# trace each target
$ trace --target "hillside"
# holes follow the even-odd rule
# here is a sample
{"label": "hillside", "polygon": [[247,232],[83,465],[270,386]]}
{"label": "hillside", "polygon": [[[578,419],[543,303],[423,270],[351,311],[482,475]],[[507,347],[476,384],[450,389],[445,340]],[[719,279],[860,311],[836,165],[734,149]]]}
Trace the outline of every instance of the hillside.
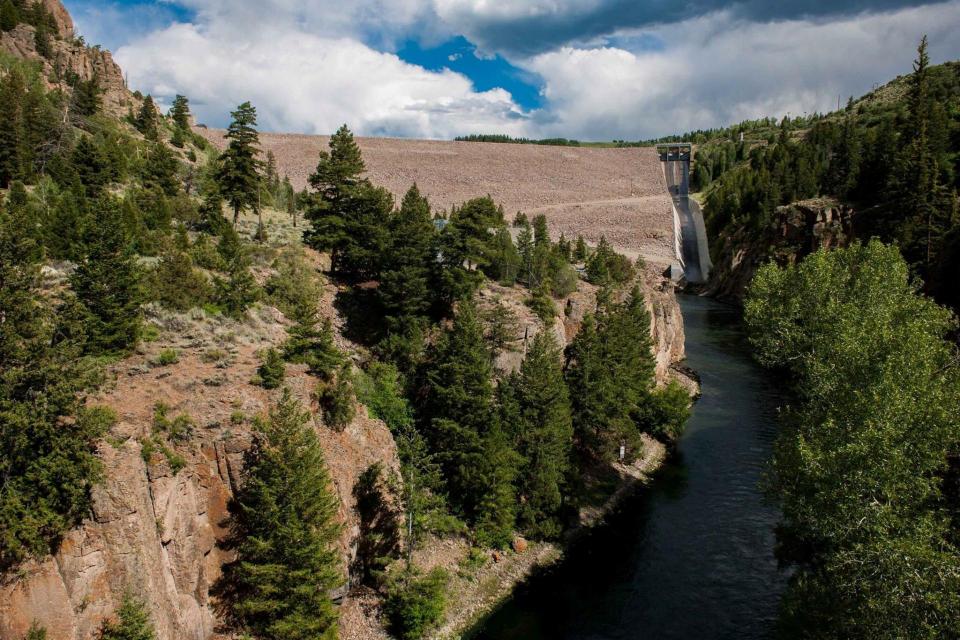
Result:
{"label": "hillside", "polygon": [[[414,182],[430,200],[432,206],[443,211],[479,195],[489,195],[504,206],[508,217],[521,210],[531,218],[540,213],[546,215],[555,239],[563,232],[569,240],[581,234],[588,242],[597,243],[603,235],[619,250],[633,256],[641,255],[653,264],[666,265],[673,261],[673,222],[671,206],[658,157],[652,149],[602,149],[466,142],[428,141],[358,137],[370,179],[388,188],[398,200]],[[330,137],[263,133],[260,137],[262,149],[275,155],[280,175],[288,174],[295,189],[303,190],[316,166],[319,152],[325,149]],[[220,130],[196,128],[196,132],[221,149],[225,144]]]}

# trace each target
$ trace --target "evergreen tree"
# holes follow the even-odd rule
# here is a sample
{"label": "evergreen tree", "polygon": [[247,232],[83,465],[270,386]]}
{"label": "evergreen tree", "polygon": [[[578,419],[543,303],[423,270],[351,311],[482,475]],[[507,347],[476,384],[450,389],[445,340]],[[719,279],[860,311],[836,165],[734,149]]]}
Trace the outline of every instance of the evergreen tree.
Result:
{"label": "evergreen tree", "polygon": [[408,370],[422,346],[420,338],[426,326],[429,313],[434,301],[431,282],[434,275],[436,230],[431,217],[429,203],[414,184],[404,197],[399,211],[391,217],[389,229],[389,248],[384,258],[378,293],[385,315],[387,335],[382,346],[394,361]]}
{"label": "evergreen tree", "polygon": [[179,164],[171,151],[162,143],[156,143],[151,146],[150,151],[144,160],[141,174],[144,187],[158,189],[168,196],[176,196],[180,190],[180,182],[178,176]]}
{"label": "evergreen tree", "polygon": [[586,243],[582,235],[578,235],[572,257],[575,262],[585,262],[587,257],[587,248]]}
{"label": "evergreen tree", "polygon": [[128,594],[125,595],[117,612],[115,619],[106,621],[101,628],[99,639],[104,640],[155,640],[156,635],[144,602]]}
{"label": "evergreen tree", "polygon": [[4,0],[0,6],[0,30],[6,32],[14,29],[20,21],[20,16],[16,6],[11,0]]}
{"label": "evergreen tree", "polygon": [[226,267],[227,278],[215,278],[215,287],[218,303],[223,307],[227,314],[237,318],[242,318],[247,309],[259,298],[259,289],[256,281],[250,271],[251,260],[247,249],[234,229],[228,225],[221,231],[221,239],[218,245],[218,251]]}
{"label": "evergreen tree", "polygon": [[102,105],[102,96],[103,90],[100,85],[98,76],[94,75],[90,79],[78,81],[73,90],[73,108],[75,113],[81,117],[89,117],[98,113]]}
{"label": "evergreen tree", "polygon": [[329,594],[341,581],[337,544],[340,528],[337,519],[339,503],[333,490],[319,441],[310,423],[309,416],[286,388],[266,423],[260,426],[253,446],[245,456],[243,483],[231,505],[231,533],[236,545],[237,561],[225,568],[225,585],[233,616],[242,628],[261,638],[272,640],[312,640],[337,637],[337,615]]}
{"label": "evergreen tree", "polygon": [[483,335],[483,328],[473,303],[465,300],[459,306],[451,329],[439,340],[427,369],[426,380],[429,396],[424,416],[431,446],[444,472],[451,501],[473,522],[484,517],[480,507],[489,496],[490,488],[483,483],[484,439],[495,417],[493,403],[492,370]]}
{"label": "evergreen tree", "polygon": [[90,136],[81,135],[72,153],[71,158],[80,182],[85,189],[86,195],[91,198],[97,198],[111,181],[112,175],[110,162],[103,150]]}
{"label": "evergreen tree", "polygon": [[519,524],[533,536],[547,538],[556,537],[561,531],[560,513],[565,477],[569,469],[573,434],[570,400],[564,378],[561,351],[551,331],[544,330],[537,334],[523,363],[516,384],[520,415],[520,422],[513,426],[516,434],[517,450],[524,460],[518,474],[520,502]]}
{"label": "evergreen tree", "polygon": [[177,128],[184,131],[189,130],[190,122],[190,117],[189,100],[184,95],[177,95],[173,102],[170,113],[172,119]]}
{"label": "evergreen tree", "polygon": [[322,152],[315,172],[310,179],[311,186],[316,192],[305,215],[313,227],[305,233],[305,241],[319,251],[330,251],[333,272],[352,278],[377,278],[382,260],[388,246],[387,225],[394,205],[392,197],[387,190],[375,187],[367,180],[360,177],[364,169],[361,153],[350,130],[344,124],[331,138],[329,145],[330,150]]}
{"label": "evergreen tree", "polygon": [[27,634],[23,640],[47,640],[48,636],[45,628],[41,626],[37,621],[32,622]]}
{"label": "evergreen tree", "polygon": [[323,380],[318,386],[317,395],[325,423],[334,430],[341,431],[351,423],[356,413],[355,396],[353,384],[352,368],[350,362],[343,362],[335,378],[331,380]]}
{"label": "evergreen tree", "polygon": [[86,232],[84,256],[70,279],[71,287],[85,310],[89,329],[87,348],[92,353],[123,353],[135,346],[139,338],[142,322],[140,307],[141,298],[140,271],[123,223],[118,204],[106,195],[97,202],[93,219]]}
{"label": "evergreen tree", "polygon": [[220,157],[220,167],[217,177],[221,194],[234,210],[233,221],[236,226],[241,211],[251,207],[259,212],[260,170],[262,163],[258,158],[259,150],[259,136],[256,128],[257,124],[256,109],[248,102],[244,102],[231,114],[232,120],[225,137],[230,142],[227,149]]}
{"label": "evergreen tree", "polygon": [[151,96],[148,95],[144,100],[138,113],[135,121],[135,125],[138,131],[148,139],[155,142],[159,140],[159,114],[156,105]]}
{"label": "evergreen tree", "polygon": [[22,155],[23,149],[22,139],[23,125],[23,104],[26,91],[23,77],[19,70],[13,69],[0,80],[0,187],[7,188],[11,181],[21,176],[23,169]]}
{"label": "evergreen tree", "polygon": [[[294,363],[307,364],[311,373],[320,377],[325,380],[329,380],[343,361],[343,355],[335,345],[332,324],[329,318],[324,318],[323,322],[319,323],[316,309],[314,313],[304,314],[295,318],[296,324],[288,329],[288,338],[284,345],[284,355],[287,360]],[[321,326],[317,329],[318,322]]]}
{"label": "evergreen tree", "polygon": [[101,465],[96,455],[96,442],[108,425],[101,411],[83,409],[85,392],[94,380],[93,373],[80,358],[84,327],[66,307],[56,314],[42,292],[40,271],[42,251],[33,239],[22,231],[29,226],[25,211],[0,212],[0,297],[3,301],[0,326],[0,477],[4,478],[0,499],[0,572],[4,572],[29,557],[42,557],[56,550],[60,537],[87,516],[91,506],[90,489],[101,476]]}

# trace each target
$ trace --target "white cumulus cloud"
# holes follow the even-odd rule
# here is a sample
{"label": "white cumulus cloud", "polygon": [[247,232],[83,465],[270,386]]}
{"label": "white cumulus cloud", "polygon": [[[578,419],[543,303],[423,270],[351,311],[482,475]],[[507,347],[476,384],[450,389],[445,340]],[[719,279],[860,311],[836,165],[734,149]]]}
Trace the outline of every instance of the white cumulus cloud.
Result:
{"label": "white cumulus cloud", "polygon": [[238,37],[236,23],[222,25],[174,24],[119,49],[116,57],[129,74],[131,85],[159,96],[188,95],[200,120],[221,125],[229,109],[249,99],[259,110],[261,126],[266,130],[329,133],[345,122],[361,134],[443,138],[480,130],[501,130],[518,136],[529,132],[529,118],[503,89],[477,92],[467,77],[447,70],[434,72],[406,63],[393,54],[378,51],[352,38],[321,36],[288,26],[269,24],[244,37]]}

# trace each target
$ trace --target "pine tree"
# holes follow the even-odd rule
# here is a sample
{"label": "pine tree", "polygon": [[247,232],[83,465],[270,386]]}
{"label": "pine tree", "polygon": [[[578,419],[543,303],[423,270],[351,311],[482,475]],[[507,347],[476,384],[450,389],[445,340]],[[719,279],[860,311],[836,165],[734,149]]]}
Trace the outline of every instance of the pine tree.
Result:
{"label": "pine tree", "polygon": [[272,640],[299,640],[334,639],[337,634],[337,615],[328,593],[341,583],[337,545],[340,527],[336,520],[339,504],[333,489],[320,443],[310,423],[309,416],[286,388],[266,423],[260,427],[254,445],[245,456],[243,483],[231,507],[231,532],[237,548],[237,561],[225,568],[224,577],[233,616],[242,628],[261,638]]}
{"label": "pine tree", "polygon": [[233,221],[235,226],[238,222],[241,211],[250,207],[259,211],[260,170],[262,163],[258,158],[259,150],[259,136],[257,130],[257,112],[250,102],[244,102],[231,114],[232,120],[225,137],[230,142],[227,149],[220,157],[220,167],[217,177],[221,193],[234,210]]}
{"label": "pine tree", "polygon": [[128,594],[125,595],[117,612],[115,619],[106,621],[101,629],[99,640],[155,640],[156,635],[144,602]]}
{"label": "pine tree", "polygon": [[111,181],[112,174],[110,161],[102,149],[90,136],[81,135],[71,155],[71,159],[80,181],[84,188],[87,196],[91,198],[97,198]]}
{"label": "pine tree", "polygon": [[170,113],[172,119],[177,128],[184,131],[189,130],[190,122],[190,116],[189,101],[184,95],[177,95],[173,102]]}
{"label": "pine tree", "polygon": [[331,380],[323,380],[318,386],[317,395],[325,423],[334,430],[341,431],[351,423],[355,416],[356,410],[355,395],[353,384],[352,368],[350,362],[343,362],[335,378]]}
{"label": "pine tree", "polygon": [[29,557],[42,557],[56,550],[60,537],[89,513],[91,486],[101,478],[102,468],[96,454],[96,442],[107,425],[101,412],[83,409],[84,393],[93,383],[93,373],[80,358],[84,327],[66,307],[55,313],[43,293],[40,272],[42,249],[24,230],[30,224],[25,211],[0,212],[0,300],[3,300],[0,327],[0,476],[4,477],[0,499],[0,572],[5,572]]}
{"label": "pine tree", "polygon": [[387,226],[394,206],[392,197],[388,191],[374,186],[367,180],[360,177],[364,169],[361,153],[350,130],[344,124],[331,138],[329,145],[330,150],[322,152],[315,172],[310,179],[311,186],[316,192],[305,215],[313,227],[305,233],[305,241],[316,250],[331,252],[332,271],[347,277],[358,278],[377,278],[382,264],[382,259],[388,247]]}
{"label": "pine tree", "polygon": [[[289,362],[307,364],[311,373],[325,380],[329,380],[343,361],[343,355],[335,344],[332,324],[329,318],[325,318],[321,324],[318,320],[318,313],[315,309],[312,313],[300,315],[294,319],[296,323],[288,329],[288,338],[283,347],[284,356]],[[317,324],[321,325],[318,331]]]}
{"label": "pine tree", "polygon": [[180,190],[180,182],[178,176],[180,166],[173,154],[163,143],[154,143],[144,161],[141,173],[143,183],[145,187],[158,189],[168,196],[176,196]]}
{"label": "pine tree", "polygon": [[218,303],[223,307],[227,314],[240,319],[247,310],[259,297],[259,288],[249,268],[251,264],[249,253],[233,227],[226,225],[221,233],[221,239],[218,245],[218,251],[224,261],[226,268],[227,278],[215,278],[215,286]]}
{"label": "pine tree", "polygon": [[100,85],[98,77],[95,75],[88,79],[79,81],[73,89],[73,108],[76,114],[82,117],[89,117],[94,115],[99,112],[102,105],[102,96],[103,90]]}
{"label": "pine tree", "polygon": [[608,368],[595,316],[589,313],[584,319],[580,330],[568,349],[568,360],[566,379],[572,404],[572,420],[579,451],[589,457],[600,456],[609,452],[614,443],[609,442],[608,431],[613,421],[623,414],[619,389]]}
{"label": "pine tree", "polygon": [[142,322],[140,307],[141,298],[140,271],[123,223],[118,204],[106,195],[97,202],[93,219],[87,230],[84,255],[70,279],[71,287],[86,311],[89,327],[88,350],[92,353],[123,353],[135,346],[139,338]]}
{"label": "pine tree", "polygon": [[389,228],[389,248],[384,258],[378,293],[385,315],[387,334],[386,342],[392,359],[399,364],[405,362],[404,369],[412,362],[420,345],[417,337],[423,333],[434,298],[431,289],[432,267],[435,263],[435,249],[436,229],[432,221],[429,203],[414,184],[404,197],[399,211],[391,217]]}
{"label": "pine tree", "polygon": [[551,331],[544,330],[537,334],[523,363],[516,384],[521,421],[514,426],[517,449],[524,461],[518,474],[521,503],[518,520],[521,526],[534,536],[548,538],[555,537],[561,532],[560,511],[565,477],[569,468],[573,434],[570,402],[563,374],[561,351]]}
{"label": "pine tree", "polygon": [[23,105],[25,93],[25,85],[23,77],[19,70],[13,69],[0,80],[0,187],[7,189],[11,181],[21,176],[23,169],[22,157]]}
{"label": "pine tree", "polygon": [[155,142],[159,140],[159,114],[152,96],[148,95],[143,102],[135,120],[135,125],[138,131],[148,139]]}
{"label": "pine tree", "polygon": [[572,257],[575,262],[584,262],[587,257],[587,248],[586,243],[582,235],[578,235]]}
{"label": "pine tree", "polygon": [[490,486],[490,475],[485,468],[484,444],[495,418],[493,400],[492,369],[483,334],[483,327],[472,301],[463,301],[459,305],[452,327],[441,339],[435,348],[432,360],[427,369],[426,380],[430,393],[424,417],[431,447],[443,469],[450,500],[473,522],[484,518],[483,506],[498,489]]}
{"label": "pine tree", "polygon": [[10,0],[3,0],[3,2],[0,6],[0,30],[6,32],[14,29],[20,21],[20,16],[14,3]]}

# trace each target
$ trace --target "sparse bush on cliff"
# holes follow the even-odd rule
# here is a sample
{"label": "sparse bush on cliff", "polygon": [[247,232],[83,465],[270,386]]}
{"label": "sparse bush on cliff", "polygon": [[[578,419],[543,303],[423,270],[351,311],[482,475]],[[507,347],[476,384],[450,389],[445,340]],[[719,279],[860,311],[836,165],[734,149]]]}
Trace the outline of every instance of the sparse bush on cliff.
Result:
{"label": "sparse bush on cliff", "polygon": [[105,621],[100,630],[99,640],[155,640],[156,635],[145,603],[127,593],[123,598],[121,604],[114,617]]}

